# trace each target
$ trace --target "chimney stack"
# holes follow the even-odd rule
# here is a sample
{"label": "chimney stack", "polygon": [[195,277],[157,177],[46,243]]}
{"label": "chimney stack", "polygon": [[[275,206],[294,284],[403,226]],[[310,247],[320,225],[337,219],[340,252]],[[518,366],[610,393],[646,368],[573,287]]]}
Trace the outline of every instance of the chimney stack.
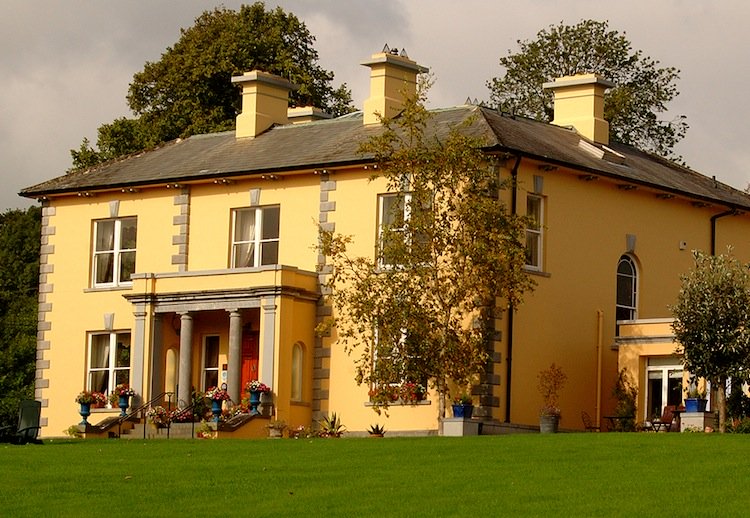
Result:
{"label": "chimney stack", "polygon": [[609,141],[609,123],[603,118],[604,112],[604,93],[606,89],[615,86],[612,82],[603,79],[593,74],[582,74],[573,76],[565,76],[543,84],[543,88],[552,90],[554,94],[554,117],[553,124],[563,126],[573,126],[580,134],[597,143],[607,145]]}
{"label": "chimney stack", "polygon": [[412,96],[416,94],[417,74],[426,73],[429,69],[421,66],[408,58],[404,49],[399,54],[398,49],[391,50],[386,44],[383,51],[372,55],[370,60],[360,64],[371,68],[370,97],[364,101],[364,124],[379,124],[380,120],[376,113],[383,118],[391,118],[397,115],[402,111],[404,104],[404,96]]}
{"label": "chimney stack", "polygon": [[239,84],[242,89],[242,110],[236,119],[236,138],[248,137],[255,138],[275,124],[287,124],[288,94],[299,87],[281,77],[257,70],[250,72],[246,72],[241,76],[232,77],[232,83]]}

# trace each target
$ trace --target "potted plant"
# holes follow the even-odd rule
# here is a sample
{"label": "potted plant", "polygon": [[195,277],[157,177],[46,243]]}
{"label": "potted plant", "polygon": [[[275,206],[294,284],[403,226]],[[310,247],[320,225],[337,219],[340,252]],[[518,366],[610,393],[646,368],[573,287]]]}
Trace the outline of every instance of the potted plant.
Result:
{"label": "potted plant", "polygon": [[707,404],[705,388],[699,388],[694,379],[692,379],[686,391],[685,406],[685,412],[705,412]]}
{"label": "potted plant", "polygon": [[169,414],[166,409],[162,406],[155,406],[149,408],[146,413],[146,416],[150,423],[154,425],[155,427],[160,428],[166,427],[170,421]]}
{"label": "potted plant", "polygon": [[213,414],[215,422],[218,422],[222,411],[222,404],[223,402],[231,399],[228,393],[225,389],[217,387],[210,387],[204,396],[211,401],[212,406],[211,410]]}
{"label": "potted plant", "polygon": [[282,438],[284,430],[286,430],[288,426],[285,421],[273,419],[266,426],[268,430],[270,438]]}
{"label": "potted plant", "polygon": [[539,372],[538,377],[538,388],[543,400],[543,405],[540,411],[540,433],[556,433],[558,429],[560,417],[559,400],[559,392],[563,387],[567,379],[567,377],[561,368],[553,362],[550,367]]}
{"label": "potted plant", "polygon": [[249,406],[251,415],[259,413],[257,409],[260,403],[262,394],[267,394],[271,392],[271,388],[258,380],[250,380],[245,387],[245,391],[249,393]]}
{"label": "potted plant", "polygon": [[339,438],[346,431],[346,427],[342,423],[340,417],[334,412],[329,416],[327,416],[318,422],[320,426],[320,437]]}
{"label": "potted plant", "polygon": [[454,398],[452,406],[454,418],[458,418],[471,419],[473,412],[473,401],[471,397],[465,392],[455,398]]}
{"label": "potted plant", "polygon": [[371,438],[372,437],[383,437],[386,432],[385,431],[384,426],[378,424],[374,424],[369,427],[368,432]]}
{"label": "potted plant", "polygon": [[426,389],[423,384],[412,382],[404,382],[401,386],[399,392],[401,400],[405,403],[414,404],[425,399]]}
{"label": "potted plant", "polygon": [[90,414],[91,404],[102,404],[106,402],[106,398],[103,393],[85,390],[76,395],[75,402],[79,404],[80,408],[79,412],[82,417],[81,425],[87,425],[87,419]]}
{"label": "potted plant", "polygon": [[128,409],[130,397],[135,396],[135,391],[126,384],[118,384],[109,395],[109,400],[113,407],[118,406],[121,410],[121,416],[126,416],[126,409]]}

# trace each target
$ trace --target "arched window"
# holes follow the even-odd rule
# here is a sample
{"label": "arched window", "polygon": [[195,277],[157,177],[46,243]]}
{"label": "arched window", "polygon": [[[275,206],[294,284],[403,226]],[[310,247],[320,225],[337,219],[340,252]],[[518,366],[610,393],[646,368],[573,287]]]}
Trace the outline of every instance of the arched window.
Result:
{"label": "arched window", "polygon": [[303,346],[299,343],[295,343],[292,348],[291,382],[291,399],[294,401],[302,401],[302,389],[303,371],[304,353]]}
{"label": "arched window", "polygon": [[632,320],[636,319],[637,309],[637,272],[636,265],[633,259],[627,255],[623,255],[619,260],[617,268],[616,320]]}

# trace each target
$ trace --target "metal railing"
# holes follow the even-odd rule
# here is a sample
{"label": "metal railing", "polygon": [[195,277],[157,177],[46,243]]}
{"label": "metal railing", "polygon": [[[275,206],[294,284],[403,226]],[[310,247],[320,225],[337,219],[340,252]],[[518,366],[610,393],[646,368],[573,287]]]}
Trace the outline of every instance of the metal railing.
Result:
{"label": "metal railing", "polygon": [[162,404],[166,401],[167,407],[167,412],[170,413],[172,406],[172,399],[175,394],[174,392],[163,392],[136,408],[131,410],[131,412],[119,417],[118,422],[118,438],[121,436],[123,423],[135,417],[140,413],[139,418],[143,424],[143,438],[146,439],[146,411],[156,403]]}

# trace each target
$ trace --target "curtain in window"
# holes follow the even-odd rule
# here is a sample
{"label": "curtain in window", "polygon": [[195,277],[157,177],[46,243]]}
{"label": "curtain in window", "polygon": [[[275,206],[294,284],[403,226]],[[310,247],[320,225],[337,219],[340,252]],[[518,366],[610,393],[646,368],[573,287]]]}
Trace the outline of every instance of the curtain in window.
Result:
{"label": "curtain in window", "polygon": [[96,222],[95,232],[96,236],[95,251],[95,283],[109,283],[113,282],[114,268],[114,258],[115,220],[108,220]]}
{"label": "curtain in window", "polygon": [[89,390],[105,393],[108,391],[109,377],[109,365],[110,335],[92,335],[91,340],[90,371],[89,378]]}
{"label": "curtain in window", "polygon": [[249,210],[239,210],[235,212],[234,247],[234,267],[250,267],[255,266],[255,212],[254,208]]}

